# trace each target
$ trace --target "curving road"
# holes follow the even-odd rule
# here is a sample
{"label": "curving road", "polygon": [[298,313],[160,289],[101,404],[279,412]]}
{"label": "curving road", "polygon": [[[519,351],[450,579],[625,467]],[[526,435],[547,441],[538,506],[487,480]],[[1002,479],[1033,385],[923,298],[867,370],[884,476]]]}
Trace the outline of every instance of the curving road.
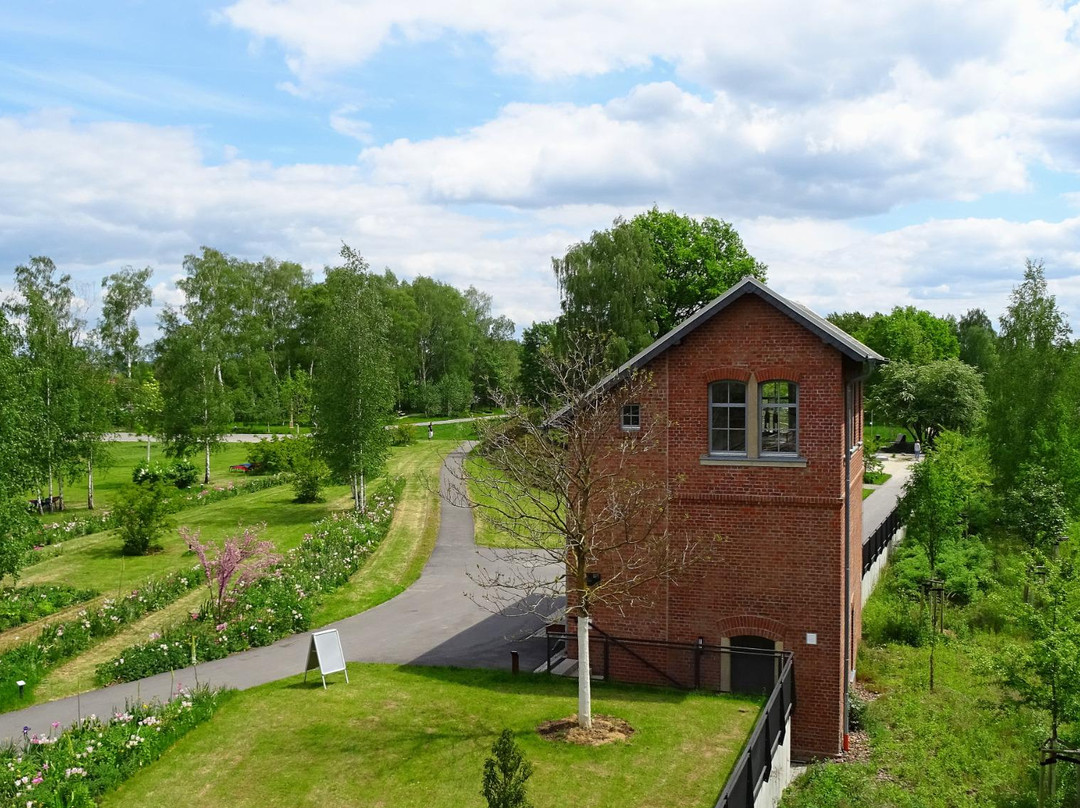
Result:
{"label": "curving road", "polygon": [[[492,551],[475,548],[472,510],[454,502],[454,482],[459,479],[463,448],[448,455],[440,476],[442,499],[437,543],[418,581],[401,594],[375,608],[325,627],[338,629],[348,661],[509,669],[512,650],[520,652],[522,670],[533,671],[546,658],[546,642],[530,636],[543,629],[544,616],[560,609],[560,602],[534,599],[496,615],[473,602],[482,599],[484,591],[470,576],[480,567],[489,574],[509,573],[515,563],[529,560],[523,551]],[[174,679],[168,673],[0,715],[0,738],[20,739],[25,725],[33,732],[47,731],[53,721],[68,725],[87,714],[107,715],[135,699],[168,698]],[[190,686],[197,683],[245,689],[304,672],[309,642],[307,633],[285,638],[275,644],[197,666],[175,672],[175,682]],[[544,571],[553,576],[561,574],[561,565],[548,565]],[[317,670],[308,680],[318,686]]]}

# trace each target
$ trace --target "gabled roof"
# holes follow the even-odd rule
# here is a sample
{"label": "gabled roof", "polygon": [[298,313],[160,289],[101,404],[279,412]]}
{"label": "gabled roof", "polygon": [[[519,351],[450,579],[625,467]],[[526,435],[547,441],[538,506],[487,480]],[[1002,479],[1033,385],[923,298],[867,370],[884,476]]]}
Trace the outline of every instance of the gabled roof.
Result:
{"label": "gabled roof", "polygon": [[642,367],[669,348],[678,344],[700,326],[741,298],[750,295],[755,295],[788,316],[844,355],[857,362],[886,362],[885,358],[849,335],[841,329],[803,305],[784,298],[756,279],[748,276],[696,312],[599,382],[594,389],[603,391],[631,371]]}

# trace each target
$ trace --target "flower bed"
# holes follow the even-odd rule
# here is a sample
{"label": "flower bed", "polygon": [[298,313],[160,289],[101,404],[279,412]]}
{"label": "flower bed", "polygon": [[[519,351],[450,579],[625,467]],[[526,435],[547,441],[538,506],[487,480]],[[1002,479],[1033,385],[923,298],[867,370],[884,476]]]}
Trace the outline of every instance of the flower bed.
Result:
{"label": "flower bed", "polygon": [[85,650],[104,638],[114,635],[125,626],[171,603],[183,594],[202,584],[201,571],[194,570],[172,573],[149,581],[120,600],[106,599],[100,608],[92,610],[81,609],[73,619],[48,624],[36,639],[22,643],[0,656],[0,710],[8,710],[21,705],[16,680],[23,680],[31,690],[49,668]]}
{"label": "flower bed", "polygon": [[[166,499],[169,512],[175,513],[190,507],[209,504],[240,495],[259,491],[287,483],[287,476],[276,475],[272,477],[256,478],[237,484],[230,480],[223,484],[202,488],[197,491],[179,491]],[[34,538],[35,547],[52,545],[71,539],[115,528],[117,524],[111,511],[105,511],[99,514],[84,516],[61,522],[41,523]]]}
{"label": "flower bed", "polygon": [[116,787],[140,768],[155,761],[180,738],[192,729],[210,718],[223,701],[223,694],[202,689],[190,693],[181,688],[173,699],[164,704],[157,703],[128,705],[125,711],[104,720],[91,716],[62,733],[55,722],[46,733],[34,733],[31,727],[24,728],[24,741],[0,752],[0,767],[6,768],[8,775],[0,778],[0,804],[20,807],[63,806],[70,808],[93,808],[95,798]]}
{"label": "flower bed", "polygon": [[189,620],[124,651],[97,668],[98,684],[130,681],[191,665],[193,652],[198,662],[221,658],[235,652],[268,645],[282,638],[309,628],[313,609],[324,595],[345,584],[360,567],[386,534],[404,481],[399,479],[388,483],[373,499],[368,515],[337,514],[317,522],[300,546],[290,551],[271,573],[240,590],[228,615],[220,621],[208,614],[193,614]]}
{"label": "flower bed", "polygon": [[45,584],[5,590],[0,601],[0,631],[4,630],[49,616],[59,610],[90,599],[98,595],[96,591],[87,589],[83,590],[60,584]]}

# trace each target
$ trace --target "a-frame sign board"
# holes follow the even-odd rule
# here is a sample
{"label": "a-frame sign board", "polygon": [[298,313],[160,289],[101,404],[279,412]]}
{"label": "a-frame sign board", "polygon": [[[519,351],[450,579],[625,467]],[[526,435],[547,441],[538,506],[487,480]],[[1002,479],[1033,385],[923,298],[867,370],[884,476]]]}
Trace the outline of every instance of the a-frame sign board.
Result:
{"label": "a-frame sign board", "polygon": [[347,684],[349,680],[339,634],[336,629],[328,629],[312,633],[306,664],[304,681],[306,682],[307,672],[317,667],[320,671],[324,689],[326,689],[326,675],[336,672],[344,672]]}

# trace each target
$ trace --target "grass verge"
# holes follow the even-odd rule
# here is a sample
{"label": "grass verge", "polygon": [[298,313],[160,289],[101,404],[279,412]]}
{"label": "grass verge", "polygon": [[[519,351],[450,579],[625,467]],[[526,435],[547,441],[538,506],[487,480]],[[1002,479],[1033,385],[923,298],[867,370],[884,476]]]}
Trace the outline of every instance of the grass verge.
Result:
{"label": "grass verge", "polygon": [[[478,456],[470,455],[466,460],[466,471],[469,478],[468,482],[469,498],[478,506],[474,509],[475,543],[479,546],[500,549],[534,548],[535,545],[498,528],[495,523],[497,519],[490,516],[492,506],[497,506],[498,500],[488,492],[496,486],[501,490],[511,489],[513,484],[506,480],[500,472]],[[556,548],[562,545],[563,538],[556,534],[544,538],[543,547]],[[551,503],[554,498],[542,491],[539,495],[545,502]]]}
{"label": "grass verge", "polygon": [[[144,556],[123,556],[120,543],[113,530],[65,542],[63,554],[39,563],[28,569],[22,579],[26,584],[52,582],[116,593],[124,592],[147,577],[194,565],[196,561],[176,531],[172,530],[163,535],[160,552]],[[348,488],[344,485],[327,489],[325,503],[295,504],[290,486],[277,487],[186,510],[173,517],[174,524],[201,530],[203,540],[220,540],[243,524],[268,523],[262,537],[274,542],[279,550],[286,550],[298,545],[313,522],[347,506]]]}
{"label": "grass verge", "polygon": [[627,719],[636,731],[630,741],[591,749],[543,741],[534,730],[541,722],[569,714],[575,707],[576,682],[560,678],[453,669],[349,665],[351,684],[336,683],[326,692],[317,681],[303,685],[299,676],[237,694],[209,722],[190,734],[154,766],[145,769],[103,800],[105,806],[290,806],[479,806],[483,763],[502,728],[511,729],[535,771],[530,783],[530,798],[536,806],[711,807],[756,717],[759,704],[742,698],[603,684],[594,687],[597,711]]}
{"label": "grass verge", "polygon": [[440,502],[437,491],[440,469],[445,456],[458,445],[458,441],[433,440],[395,449],[388,463],[388,475],[404,477],[405,486],[388,533],[367,563],[357,572],[347,584],[328,596],[315,611],[312,620],[313,627],[319,627],[369,609],[396,596],[417,580],[437,541]]}

